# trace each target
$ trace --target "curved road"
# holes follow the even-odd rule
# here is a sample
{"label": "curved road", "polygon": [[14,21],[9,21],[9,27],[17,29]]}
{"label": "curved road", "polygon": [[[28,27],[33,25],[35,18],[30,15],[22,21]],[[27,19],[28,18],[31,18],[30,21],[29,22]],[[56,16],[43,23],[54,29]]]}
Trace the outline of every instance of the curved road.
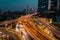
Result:
{"label": "curved road", "polygon": [[47,28],[56,36],[60,39],[60,30],[59,32],[60,29],[55,27],[56,26],[50,25],[50,24],[43,21],[40,21],[40,19],[38,19],[39,21],[40,22]]}
{"label": "curved road", "polygon": [[[41,21],[38,19],[42,24],[46,27],[55,35],[59,38],[60,38],[60,31],[55,28],[54,26],[50,25],[43,21]],[[4,22],[0,22],[0,26],[3,25],[8,24],[13,22],[20,21],[22,18],[22,20],[27,19],[28,19],[33,15],[35,14],[28,14],[30,15],[23,16],[17,19],[5,21]],[[37,30],[36,27],[35,30]],[[10,32],[6,33],[9,34],[9,33]],[[29,26],[32,24],[28,25]],[[28,24],[28,23],[27,22],[27,24]],[[53,27],[53,28],[52,29],[52,27]],[[32,31],[32,30],[31,29],[31,31]],[[6,31],[5,30],[5,32],[6,32]],[[38,32],[39,32],[39,31],[38,30]],[[35,35],[34,34],[34,36],[35,36]]]}
{"label": "curved road", "polygon": [[10,36],[6,39],[3,40],[5,40],[9,39],[10,40],[19,40],[21,39],[17,38],[18,37],[14,34],[8,31],[4,28],[0,28],[0,33],[1,31],[0,35],[2,38],[5,34],[6,35]]}

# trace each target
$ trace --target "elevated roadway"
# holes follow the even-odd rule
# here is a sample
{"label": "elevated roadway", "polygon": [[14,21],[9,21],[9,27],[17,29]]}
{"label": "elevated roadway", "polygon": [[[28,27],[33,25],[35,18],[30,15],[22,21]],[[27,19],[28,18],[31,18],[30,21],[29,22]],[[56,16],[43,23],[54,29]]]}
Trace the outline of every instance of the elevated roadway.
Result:
{"label": "elevated roadway", "polygon": [[[44,32],[40,29],[39,30],[33,22],[32,24],[31,17],[32,16],[36,14],[28,14],[30,15],[23,16],[17,19],[11,20],[0,22],[0,27],[2,25],[9,24],[15,22],[17,22],[22,21],[22,25],[23,23],[25,25],[25,29],[31,37],[35,39],[36,40],[54,40],[56,39],[52,37]],[[50,25],[49,22],[41,21],[41,20],[37,18],[37,21],[40,22],[47,28],[55,35],[59,38],[60,38],[60,31],[56,29],[59,29],[54,27],[56,26],[54,26]],[[42,20],[43,20],[43,19],[42,18]]]}
{"label": "elevated roadway", "polygon": [[[3,40],[20,40],[20,39],[17,34],[16,34],[12,32],[10,32],[11,30],[10,31],[5,28],[0,28],[0,33],[1,31],[0,35],[2,39]],[[6,37],[8,39],[4,39]],[[7,36],[8,34],[8,38]],[[5,34],[5,37],[4,36]]]}
{"label": "elevated roadway", "polygon": [[57,27],[53,25],[48,23],[49,22],[40,21],[40,19],[38,19],[39,21],[40,22],[47,28],[56,36],[60,39],[60,30],[59,32],[60,29]]}

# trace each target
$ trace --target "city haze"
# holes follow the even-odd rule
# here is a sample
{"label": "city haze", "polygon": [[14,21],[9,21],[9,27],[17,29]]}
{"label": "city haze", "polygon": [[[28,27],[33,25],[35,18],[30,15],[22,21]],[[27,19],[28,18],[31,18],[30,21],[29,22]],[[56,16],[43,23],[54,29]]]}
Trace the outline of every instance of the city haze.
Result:
{"label": "city haze", "polygon": [[21,11],[25,8],[26,8],[27,5],[31,8],[37,9],[38,4],[38,0],[0,0],[0,7],[2,10],[3,11],[9,11],[7,10],[16,11]]}

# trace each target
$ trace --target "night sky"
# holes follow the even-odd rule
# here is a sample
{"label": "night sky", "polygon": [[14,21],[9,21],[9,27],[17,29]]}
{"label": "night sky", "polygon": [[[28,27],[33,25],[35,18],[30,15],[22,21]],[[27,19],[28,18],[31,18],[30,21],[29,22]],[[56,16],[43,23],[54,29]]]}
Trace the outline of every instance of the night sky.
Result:
{"label": "night sky", "polygon": [[0,8],[4,11],[10,10],[13,11],[22,11],[25,7],[26,9],[26,7],[28,4],[30,8],[34,8],[37,9],[37,7],[38,1],[36,0],[0,0]]}

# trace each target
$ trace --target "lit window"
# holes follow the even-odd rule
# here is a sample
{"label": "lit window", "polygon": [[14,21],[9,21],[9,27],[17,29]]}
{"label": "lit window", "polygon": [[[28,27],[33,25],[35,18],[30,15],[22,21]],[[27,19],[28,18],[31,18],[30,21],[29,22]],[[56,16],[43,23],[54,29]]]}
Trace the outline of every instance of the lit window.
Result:
{"label": "lit window", "polygon": [[41,6],[41,8],[45,8],[47,6]]}

